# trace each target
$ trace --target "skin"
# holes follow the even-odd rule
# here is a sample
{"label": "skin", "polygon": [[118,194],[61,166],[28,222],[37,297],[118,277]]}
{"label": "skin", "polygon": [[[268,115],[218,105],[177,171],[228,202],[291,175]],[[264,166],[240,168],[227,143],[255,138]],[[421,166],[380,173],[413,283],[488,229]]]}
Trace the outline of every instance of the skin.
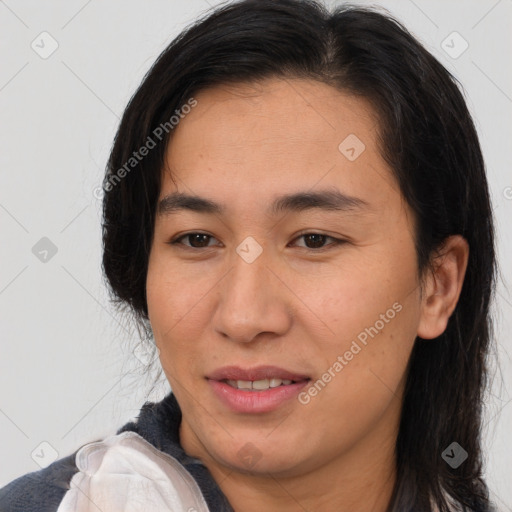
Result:
{"label": "skin", "polygon": [[[467,265],[468,243],[460,236],[450,237],[436,263],[436,273],[428,273],[421,297],[413,239],[414,218],[377,146],[377,119],[369,103],[312,80],[268,79],[259,83],[219,86],[196,93],[197,104],[175,130],[168,148],[160,198],[174,191],[196,194],[226,205],[226,215],[182,211],[156,218],[147,277],[147,295],[149,316],[163,368],[184,414],[179,435],[185,451],[203,461],[236,511],[386,511],[396,478],[394,453],[407,364],[416,336],[429,340],[442,334],[456,305]],[[315,382],[348,350],[359,333],[371,326],[397,302],[403,308],[305,405],[294,398],[273,412],[252,415],[232,412],[212,392],[205,376],[219,367],[232,364],[248,368],[269,363],[311,376]],[[334,188],[370,203],[364,212],[321,211],[285,212],[274,218],[264,213],[267,206],[278,194]],[[247,236],[253,236],[264,252],[249,265],[235,250]],[[337,147],[351,133],[365,143],[365,150],[350,162]],[[347,240],[342,246],[300,236],[305,231]],[[183,234],[198,231],[212,238],[184,237],[179,245],[168,244]],[[250,464],[237,454],[248,450],[255,456]]]}

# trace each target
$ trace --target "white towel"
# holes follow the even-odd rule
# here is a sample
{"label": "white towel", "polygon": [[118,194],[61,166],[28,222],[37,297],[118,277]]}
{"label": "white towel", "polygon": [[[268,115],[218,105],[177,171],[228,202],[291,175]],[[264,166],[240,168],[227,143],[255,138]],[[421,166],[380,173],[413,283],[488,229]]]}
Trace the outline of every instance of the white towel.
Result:
{"label": "white towel", "polygon": [[79,470],[71,479],[69,489],[62,500],[57,512],[144,512],[161,511],[184,512],[208,512],[208,508],[203,496],[195,480],[175,458],[158,450],[135,432],[128,431],[107,438],[102,441],[90,443],[80,448],[76,455],[76,464]]}

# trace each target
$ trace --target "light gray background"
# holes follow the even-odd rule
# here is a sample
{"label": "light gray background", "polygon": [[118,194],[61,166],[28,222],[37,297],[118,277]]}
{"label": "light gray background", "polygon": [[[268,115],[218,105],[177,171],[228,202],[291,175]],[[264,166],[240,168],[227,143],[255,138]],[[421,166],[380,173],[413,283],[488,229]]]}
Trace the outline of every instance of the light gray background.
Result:
{"label": "light gray background", "polygon": [[[126,103],[159,53],[184,28],[218,0],[154,0],[150,2],[120,0],[24,1],[0,1],[1,66],[0,71],[1,130],[0,135],[0,321],[0,485],[76,450],[81,444],[107,436],[135,416],[146,399],[159,400],[170,389],[164,378],[155,389],[151,389],[152,375],[144,374],[144,366],[133,354],[138,338],[133,326],[110,306],[101,275],[101,196],[93,192],[99,185],[116,128]],[[509,285],[512,275],[511,241],[512,195],[511,150],[512,73],[510,65],[512,0],[402,0],[358,3],[384,6],[397,16],[464,85],[469,106],[477,125],[486,161],[498,232],[499,255],[502,271],[495,308],[500,368],[493,371],[494,383],[487,401],[484,447],[487,479],[497,503],[505,510],[512,511],[512,445],[511,364],[512,298]],[[39,261],[31,249],[42,237],[49,237],[58,252],[46,262]],[[45,60],[31,48],[32,41],[44,52],[52,48],[49,36],[38,36],[45,30],[58,42],[58,49]],[[456,58],[465,43],[452,32],[457,31],[470,46]],[[453,47],[449,56],[442,44]]]}

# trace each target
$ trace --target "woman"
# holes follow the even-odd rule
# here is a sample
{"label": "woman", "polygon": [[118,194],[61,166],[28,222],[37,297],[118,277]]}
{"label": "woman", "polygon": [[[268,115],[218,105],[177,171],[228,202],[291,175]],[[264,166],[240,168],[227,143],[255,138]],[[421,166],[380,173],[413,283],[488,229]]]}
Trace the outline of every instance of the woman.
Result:
{"label": "woman", "polygon": [[158,349],[163,370],[173,391],[160,403],[144,405],[138,418],[108,438],[87,445],[41,471],[22,476],[0,490],[0,510],[184,510],[241,511],[265,510],[366,511],[493,511],[483,477],[480,441],[481,409],[491,328],[489,306],[495,286],[494,228],[484,164],[473,122],[454,78],[397,21],[369,9],[341,6],[331,13],[311,0],[247,0],[221,7],[177,37],[159,57],[126,108],[111,153],[104,182],[103,267],[115,300],[129,306]]}

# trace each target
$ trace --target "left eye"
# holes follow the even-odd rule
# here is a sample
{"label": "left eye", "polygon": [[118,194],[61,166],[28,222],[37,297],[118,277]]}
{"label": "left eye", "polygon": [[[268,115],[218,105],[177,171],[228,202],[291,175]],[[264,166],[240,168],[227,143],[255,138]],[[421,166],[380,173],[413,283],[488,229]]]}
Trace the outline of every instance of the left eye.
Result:
{"label": "left eye", "polygon": [[[298,236],[295,240],[304,239],[305,243],[305,248],[313,250],[324,249],[330,246],[335,246],[340,245],[346,242],[345,240],[335,238],[324,234],[311,232],[312,233],[304,233]],[[168,243],[172,245],[182,245],[187,248],[198,249],[211,247],[209,244],[209,239],[214,239],[214,237],[204,233],[192,232],[183,235],[176,239],[169,242]],[[187,239],[193,245],[183,244],[180,240]],[[325,245],[326,239],[334,240],[329,244]],[[197,241],[198,245],[194,245]],[[312,247],[308,245],[310,243]]]}
{"label": "left eye", "polygon": [[[308,240],[313,243],[313,247],[306,246],[306,248],[311,249],[322,249],[330,246],[334,246],[339,245],[346,241],[339,239],[324,234],[318,233],[311,233],[307,233],[303,234],[296,238],[296,240],[303,238],[305,241]],[[329,239],[334,241],[329,244],[324,246],[324,242]]]}

